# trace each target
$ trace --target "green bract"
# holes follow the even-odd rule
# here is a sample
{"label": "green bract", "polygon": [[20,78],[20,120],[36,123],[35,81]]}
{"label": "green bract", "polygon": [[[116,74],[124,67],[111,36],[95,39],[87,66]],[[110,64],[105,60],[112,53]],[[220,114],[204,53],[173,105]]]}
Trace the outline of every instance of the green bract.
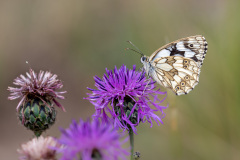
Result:
{"label": "green bract", "polygon": [[[21,105],[18,112],[18,116],[23,125],[27,128],[33,131],[36,136],[39,137],[43,131],[44,131],[54,124],[56,117],[56,111],[54,107],[51,107],[51,103],[48,101],[46,99],[44,103],[41,99],[37,98],[32,99],[28,99],[25,103],[26,104]],[[47,102],[48,104],[45,103]]]}

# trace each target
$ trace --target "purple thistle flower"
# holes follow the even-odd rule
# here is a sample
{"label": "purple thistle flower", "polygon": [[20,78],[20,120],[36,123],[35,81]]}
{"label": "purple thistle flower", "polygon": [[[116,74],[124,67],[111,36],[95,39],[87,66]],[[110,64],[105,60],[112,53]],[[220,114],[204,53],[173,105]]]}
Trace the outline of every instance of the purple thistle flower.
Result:
{"label": "purple thistle flower", "polygon": [[124,144],[127,139],[121,142],[122,134],[119,134],[117,130],[113,129],[111,125],[105,125],[101,124],[98,120],[93,120],[91,123],[89,120],[85,122],[81,119],[78,124],[74,119],[69,128],[65,130],[61,129],[62,134],[58,142],[64,147],[56,148],[58,152],[62,153],[61,160],[71,160],[75,159],[90,160],[94,159],[99,160],[117,160],[118,158],[122,159],[126,159],[125,155],[129,155],[128,151],[122,148],[122,144]]}
{"label": "purple thistle flower", "polygon": [[64,107],[55,99],[64,99],[63,93],[66,93],[66,91],[58,92],[55,90],[60,89],[64,86],[61,81],[56,79],[58,75],[47,72],[40,71],[38,75],[31,69],[26,73],[26,77],[22,75],[14,80],[13,84],[21,87],[16,88],[12,87],[8,87],[8,89],[11,93],[7,99],[12,100],[20,98],[21,99],[17,106],[16,111],[17,109],[19,119],[25,127],[33,131],[38,138],[42,133],[44,131],[54,124],[56,117],[56,111],[54,107],[54,103],[64,111],[65,111]]}
{"label": "purple thistle flower", "polygon": [[[144,122],[146,121],[150,123],[152,128],[152,122],[153,120],[157,122],[157,124],[162,123],[162,119],[165,115],[162,109],[166,109],[167,107],[159,105],[166,99],[166,95],[161,101],[158,97],[159,93],[161,95],[166,94],[166,92],[160,92],[160,89],[156,90],[155,89],[154,81],[145,77],[145,72],[136,71],[136,65],[133,66],[133,70],[127,69],[124,64],[119,70],[115,67],[113,72],[106,69],[107,74],[104,74],[102,79],[96,76],[95,77],[95,86],[99,89],[93,89],[87,88],[93,93],[88,93],[89,97],[87,98],[95,107],[96,111],[93,117],[102,119],[102,121],[107,123],[112,122],[115,127],[119,127],[123,129],[127,129],[131,128],[136,133],[136,127],[140,122]],[[154,113],[159,111],[162,114],[159,116]],[[155,108],[153,109],[149,106],[151,105]]]}
{"label": "purple thistle flower", "polygon": [[7,98],[10,100],[14,100],[20,98],[21,98],[20,102],[18,104],[16,109],[18,110],[21,105],[25,102],[28,97],[29,96],[33,96],[37,97],[43,101],[46,105],[48,105],[43,98],[43,97],[48,99],[48,100],[52,101],[59,107],[64,111],[65,111],[64,107],[58,102],[57,103],[56,98],[63,99],[65,97],[61,95],[67,92],[66,91],[58,92],[54,90],[60,89],[64,86],[63,85],[61,81],[57,79],[56,80],[57,76],[58,75],[47,72],[40,71],[38,75],[30,68],[29,73],[28,72],[26,73],[27,77],[23,75],[21,75],[14,80],[13,84],[20,86],[19,88],[9,87],[8,88],[8,89],[11,93],[9,97]]}

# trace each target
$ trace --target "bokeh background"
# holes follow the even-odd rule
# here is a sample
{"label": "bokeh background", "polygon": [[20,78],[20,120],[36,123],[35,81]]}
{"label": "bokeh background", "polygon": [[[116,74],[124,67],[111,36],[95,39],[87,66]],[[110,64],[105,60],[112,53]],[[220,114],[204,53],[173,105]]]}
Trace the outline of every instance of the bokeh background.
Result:
{"label": "bokeh background", "polygon": [[16,149],[20,147],[20,144],[29,140],[33,137],[33,133],[27,130],[21,125],[16,116],[16,108],[18,101],[7,101],[8,94],[7,87],[12,85],[13,79],[27,71],[32,67],[35,71],[46,70],[56,73],[64,83],[64,90],[68,91],[65,100],[60,101],[65,107],[68,112],[64,113],[58,108],[57,122],[43,135],[60,136],[59,127],[67,128],[73,119],[86,119],[94,113],[94,107],[85,99],[87,91],[86,87],[94,87],[93,75],[102,76],[105,72],[105,68],[111,69],[115,66],[119,67],[124,64],[131,68],[134,63],[138,68],[142,67],[139,55],[123,49],[131,46],[126,41],[131,39],[147,56],[166,43],[188,36],[200,34],[204,35],[209,45],[209,49],[203,65],[199,84],[190,94],[182,96],[174,96],[172,92],[168,89],[168,97],[166,101],[169,105],[163,125],[159,126],[155,124],[151,129],[149,124],[143,124],[138,127],[138,134],[135,138],[135,150],[141,152],[142,159],[154,160],[158,159],[165,160],[184,160],[188,159],[201,160],[236,160],[240,159],[240,86],[239,81],[240,53],[239,49],[240,43],[240,0],[170,0],[166,1],[154,0],[140,0],[92,1],[60,0],[56,1],[2,0],[0,4],[0,98],[0,151],[1,159],[15,160],[18,156]]}

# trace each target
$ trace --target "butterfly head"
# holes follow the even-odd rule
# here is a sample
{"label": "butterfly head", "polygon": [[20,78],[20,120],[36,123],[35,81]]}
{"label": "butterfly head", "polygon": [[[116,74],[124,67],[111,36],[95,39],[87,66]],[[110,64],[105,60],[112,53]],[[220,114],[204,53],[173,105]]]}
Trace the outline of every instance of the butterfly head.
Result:
{"label": "butterfly head", "polygon": [[143,68],[145,71],[148,76],[151,68],[151,64],[149,62],[149,57],[148,57],[144,55],[141,57],[141,63],[143,64]]}
{"label": "butterfly head", "polygon": [[141,63],[145,63],[148,62],[148,57],[144,55],[141,57]]}

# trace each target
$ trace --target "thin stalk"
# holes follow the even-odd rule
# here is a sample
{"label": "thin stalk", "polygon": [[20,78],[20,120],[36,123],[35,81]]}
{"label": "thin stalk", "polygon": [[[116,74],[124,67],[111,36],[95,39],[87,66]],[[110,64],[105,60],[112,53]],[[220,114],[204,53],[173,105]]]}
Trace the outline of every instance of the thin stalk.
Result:
{"label": "thin stalk", "polygon": [[134,134],[132,129],[130,127],[129,130],[129,135],[130,139],[131,153],[131,160],[134,160]]}

